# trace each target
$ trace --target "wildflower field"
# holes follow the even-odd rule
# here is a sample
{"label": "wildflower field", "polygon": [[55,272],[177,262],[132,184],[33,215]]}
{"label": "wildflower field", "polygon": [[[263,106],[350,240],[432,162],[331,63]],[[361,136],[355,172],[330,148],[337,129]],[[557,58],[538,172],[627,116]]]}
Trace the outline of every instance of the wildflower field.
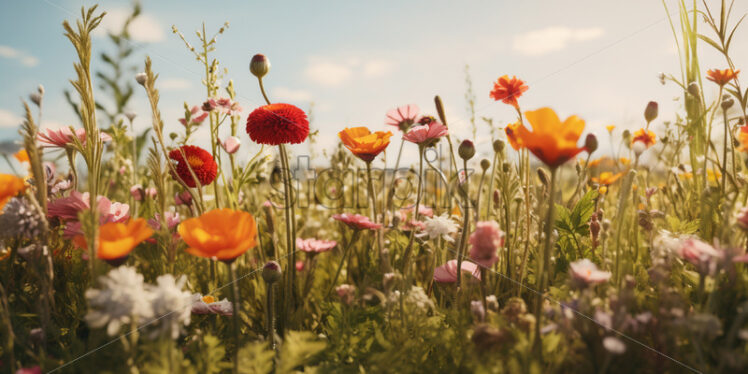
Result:
{"label": "wildflower field", "polygon": [[[582,114],[562,116],[575,108],[527,107],[522,103],[536,91],[531,83],[511,71],[495,71],[491,92],[477,92],[512,114],[505,118],[483,119],[491,138],[452,130],[447,105],[436,91],[429,107],[405,103],[385,109],[367,123],[316,123],[310,109],[274,100],[272,56],[250,51],[247,71],[226,71],[214,56],[229,25],[212,30],[203,24],[195,34],[172,29],[200,71],[200,102],[185,103],[182,119],[162,116],[159,74],[149,56],[125,69],[129,23],[141,15],[137,3],[120,33],[103,40],[92,37],[107,14],[95,6],[83,8],[61,27],[76,55],[66,96],[79,121],[59,128],[42,127],[46,88],[40,86],[23,99],[19,141],[0,139],[7,173],[0,174],[0,373],[8,373],[602,373],[748,373],[748,93],[731,53],[746,47],[732,40],[745,31],[731,1],[663,3],[682,70],[660,73],[660,84],[677,88],[676,113],[661,113],[662,95],[645,93],[632,130],[611,125],[595,134]],[[266,103],[252,108],[237,93],[231,75],[248,75]],[[147,99],[151,112],[132,113],[126,106],[131,96]],[[115,43],[119,56],[92,54],[94,43]],[[338,133],[333,147],[320,147],[321,126]],[[701,66],[699,57],[705,49],[720,56],[720,66]],[[91,69],[95,59],[102,59],[117,73],[113,76]],[[132,126],[135,117],[150,124],[143,132]],[[311,157],[313,167],[301,167]]]}

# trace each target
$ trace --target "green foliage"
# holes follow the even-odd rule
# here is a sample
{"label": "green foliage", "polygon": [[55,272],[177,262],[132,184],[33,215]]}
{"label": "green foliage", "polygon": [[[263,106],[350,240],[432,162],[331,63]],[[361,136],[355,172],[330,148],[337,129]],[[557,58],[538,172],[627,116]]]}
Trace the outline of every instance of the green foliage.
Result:
{"label": "green foliage", "polygon": [[289,331],[286,335],[282,345],[279,357],[278,369],[278,373],[295,373],[299,367],[303,367],[311,362],[314,357],[325,349],[327,345],[324,341],[320,341],[316,335],[308,331]]}

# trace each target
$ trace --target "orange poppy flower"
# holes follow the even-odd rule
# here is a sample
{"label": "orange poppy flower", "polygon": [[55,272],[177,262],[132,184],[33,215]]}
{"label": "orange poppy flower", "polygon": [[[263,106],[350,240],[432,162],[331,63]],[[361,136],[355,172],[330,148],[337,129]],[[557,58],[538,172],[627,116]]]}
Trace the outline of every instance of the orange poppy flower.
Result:
{"label": "orange poppy flower", "polygon": [[621,157],[619,160],[619,161],[622,165],[627,166],[630,164],[630,160],[629,159],[625,157]]}
{"label": "orange poppy flower", "polygon": [[740,144],[739,150],[743,152],[748,152],[748,126],[741,126],[738,135],[738,139]]}
{"label": "orange poppy flower", "polygon": [[389,138],[393,135],[390,131],[385,132],[379,131],[372,133],[367,127],[355,127],[351,128],[346,128],[338,133],[339,137],[343,143],[345,147],[349,149],[352,153],[364,161],[369,162],[371,161],[388,146],[390,142]]}
{"label": "orange poppy flower", "polygon": [[505,128],[505,132],[508,141],[514,150],[518,150],[524,146],[521,142],[521,139],[518,138],[516,133],[521,124],[518,122],[513,124],[507,125]]}
{"label": "orange poppy flower", "polygon": [[0,211],[9,200],[25,190],[26,186],[24,179],[8,174],[0,174]]}
{"label": "orange poppy flower", "polygon": [[[148,225],[146,220],[141,218],[130,220],[124,223],[111,222],[104,224],[99,227],[99,233],[97,254],[97,258],[106,261],[115,266],[124,262],[131,251],[138,245],[153,235],[153,231]],[[81,248],[87,248],[87,243],[84,235],[79,235],[74,238],[74,243]]]}
{"label": "orange poppy flower", "polygon": [[29,157],[27,152],[25,149],[21,149],[21,150],[14,154],[14,159],[15,157],[17,161],[21,163],[25,162],[29,162]]}
{"label": "orange poppy flower", "polygon": [[576,116],[572,116],[561,122],[555,111],[549,108],[542,108],[537,110],[525,112],[525,116],[532,127],[532,132],[523,126],[517,127],[517,134],[523,145],[538,158],[551,168],[556,168],[572,158],[586,148],[577,146],[578,140],[585,126],[585,121]]}
{"label": "orange poppy flower", "polygon": [[656,143],[656,137],[655,133],[649,130],[642,129],[636,131],[633,135],[632,144],[638,141],[642,142],[649,148]]}
{"label": "orange poppy flower", "polygon": [[189,247],[185,250],[192,255],[219,260],[229,263],[250,249],[256,246],[256,239],[257,235],[255,218],[247,212],[225,209],[214,209],[198,217],[185,220],[179,224],[178,233]]}
{"label": "orange poppy flower", "polygon": [[611,172],[603,172],[598,176],[600,177],[593,177],[591,178],[592,182],[594,182],[603,185],[610,185],[614,183],[623,176],[623,172],[618,173],[614,174]]}
{"label": "orange poppy flower", "polygon": [[501,100],[503,103],[511,105],[518,109],[518,103],[517,99],[530,88],[525,83],[525,82],[514,76],[510,79],[507,74],[497,80],[494,84],[493,90],[490,93],[490,97],[497,101]]}
{"label": "orange poppy flower", "polygon": [[721,86],[725,85],[736,78],[740,71],[741,70],[732,71],[734,70],[727,68],[729,69],[722,70],[716,69],[712,69],[708,70],[707,75],[707,79],[716,83]]}

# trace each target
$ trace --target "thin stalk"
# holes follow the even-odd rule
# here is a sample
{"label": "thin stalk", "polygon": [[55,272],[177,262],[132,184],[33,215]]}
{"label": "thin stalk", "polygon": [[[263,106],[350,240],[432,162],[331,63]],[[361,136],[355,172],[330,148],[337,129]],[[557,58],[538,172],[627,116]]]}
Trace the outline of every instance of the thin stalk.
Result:
{"label": "thin stalk", "polygon": [[465,186],[463,187],[464,197],[464,217],[461,238],[457,256],[457,279],[456,286],[458,295],[461,290],[461,286],[462,274],[461,267],[467,240],[467,232],[469,231],[470,219],[470,210],[469,187],[469,177],[467,174],[467,160],[463,158],[463,166],[466,174],[465,177]]}
{"label": "thin stalk", "polygon": [[[373,181],[371,169],[371,161],[366,162],[367,174],[367,180],[368,192],[371,202],[371,210],[372,216],[376,223],[380,223],[379,218],[377,214],[376,203],[376,198],[373,185]],[[384,269],[388,267],[385,264],[385,257],[383,253],[383,249],[382,236],[377,233],[376,238],[377,245],[381,268]]]}
{"label": "thin stalk", "polygon": [[549,190],[548,212],[546,218],[544,230],[544,241],[542,257],[538,262],[538,272],[535,277],[538,281],[538,289],[535,310],[535,338],[533,342],[533,353],[537,356],[538,360],[542,362],[542,343],[540,329],[542,322],[542,309],[543,297],[548,279],[551,243],[551,238],[553,231],[553,222],[555,207],[554,201],[557,172],[557,168],[551,168],[551,178]]}
{"label": "thin stalk", "polygon": [[270,343],[271,349],[276,350],[275,334],[274,295],[274,283],[266,282],[266,317],[267,339]]}
{"label": "thin stalk", "polygon": [[339,265],[336,271],[336,273],[326,295],[326,298],[330,298],[329,297],[336,284],[342,269],[342,268],[350,254],[352,246],[358,237],[360,230],[356,229],[353,233],[348,243],[343,252],[343,256]]}
{"label": "thin stalk", "polygon": [[240,333],[240,323],[239,314],[241,311],[241,306],[238,286],[236,280],[235,270],[232,263],[226,263],[229,269],[230,279],[233,297],[233,311],[232,315],[233,323],[233,335],[235,346],[233,354],[233,373],[236,374],[239,372],[239,355],[240,339],[239,341]]}
{"label": "thin stalk", "polygon": [[[413,220],[417,220],[419,215],[419,209],[421,196],[422,192],[423,172],[423,164],[424,148],[419,146],[419,167],[418,180],[417,193],[414,212]],[[410,253],[411,253],[415,235],[415,230],[411,230],[409,240],[403,255],[403,274],[407,275],[407,270],[409,267]]]}
{"label": "thin stalk", "polygon": [[286,227],[286,255],[287,259],[286,266],[286,272],[287,276],[284,295],[285,315],[284,327],[289,322],[291,313],[291,304],[293,297],[293,293],[295,277],[295,242],[292,221],[296,220],[292,216],[293,206],[292,197],[290,189],[290,173],[284,144],[280,144],[279,148],[282,167],[282,171],[284,186],[284,212]]}

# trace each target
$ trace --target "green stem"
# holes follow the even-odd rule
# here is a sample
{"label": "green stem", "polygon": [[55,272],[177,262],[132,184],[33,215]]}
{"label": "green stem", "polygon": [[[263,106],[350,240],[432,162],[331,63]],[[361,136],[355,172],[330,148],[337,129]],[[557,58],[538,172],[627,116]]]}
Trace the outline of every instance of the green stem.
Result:
{"label": "green stem", "polygon": [[[368,192],[371,202],[371,212],[372,216],[376,223],[380,223],[379,218],[377,214],[376,203],[376,196],[374,191],[372,174],[371,167],[371,161],[366,162],[368,185]],[[381,268],[384,269],[389,268],[385,264],[385,257],[383,253],[383,248],[382,237],[377,232],[376,238]]]}
{"label": "green stem", "polygon": [[239,293],[239,289],[237,283],[234,266],[230,263],[226,263],[229,269],[230,279],[233,297],[233,311],[232,315],[233,323],[233,335],[235,347],[233,357],[233,373],[236,374],[239,372],[239,366],[240,330],[240,320],[239,315],[241,311],[241,306]]}
{"label": "green stem", "polygon": [[335,275],[328,291],[326,294],[326,298],[330,298],[329,297],[336,284],[342,269],[342,268],[350,254],[352,246],[358,237],[360,230],[356,229],[353,233],[348,243],[343,252],[343,256],[339,265],[336,271]]}
{"label": "green stem", "polygon": [[555,189],[557,173],[557,168],[551,168],[551,177],[548,200],[548,211],[546,218],[544,230],[544,241],[542,257],[538,262],[538,272],[536,275],[538,282],[537,296],[535,308],[535,338],[533,344],[533,352],[541,363],[542,361],[542,344],[540,328],[542,324],[542,307],[544,296],[543,296],[549,279],[550,267],[550,251],[552,242],[551,238],[553,231],[553,222],[555,207]]}
{"label": "green stem", "polygon": [[463,165],[465,173],[465,185],[460,187],[464,194],[464,215],[461,239],[459,245],[457,257],[457,279],[456,286],[458,295],[461,291],[462,271],[461,269],[462,261],[464,255],[464,249],[466,248],[467,236],[470,226],[470,210],[469,187],[469,178],[467,166],[467,160],[463,158]]}
{"label": "green stem", "polygon": [[[418,180],[417,193],[414,211],[413,220],[417,220],[419,215],[419,209],[421,196],[422,192],[424,148],[419,146],[419,167]],[[416,230],[415,229],[410,232],[409,240],[403,255],[403,274],[408,275],[407,269],[409,268],[410,256],[412,249],[413,244]]]}

